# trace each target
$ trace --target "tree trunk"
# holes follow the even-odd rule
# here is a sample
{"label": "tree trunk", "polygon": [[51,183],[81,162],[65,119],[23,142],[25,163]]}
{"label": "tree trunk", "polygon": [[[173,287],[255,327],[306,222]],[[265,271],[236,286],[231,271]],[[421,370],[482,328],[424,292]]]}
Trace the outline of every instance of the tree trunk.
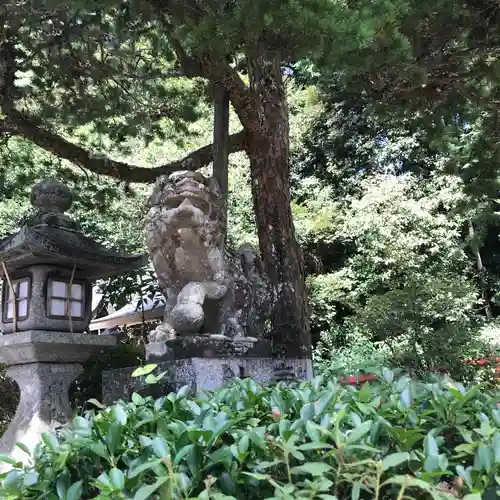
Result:
{"label": "tree trunk", "polygon": [[493,320],[493,314],[488,292],[488,287],[484,268],[478,244],[476,238],[474,226],[472,220],[468,220],[468,228],[470,243],[470,247],[476,260],[476,268],[477,268],[479,284],[482,298],[484,302],[485,315],[488,321]]}
{"label": "tree trunk", "polygon": [[289,120],[285,89],[283,83],[278,60],[266,59],[259,50],[259,55],[251,60],[250,67],[250,86],[259,116],[259,123],[247,132],[247,151],[250,161],[253,200],[258,229],[260,248],[265,270],[269,276],[273,289],[272,336],[275,355],[282,357],[311,357],[311,342],[306,303],[302,253],[296,239],[291,209],[289,153]]}
{"label": "tree trunk", "polygon": [[229,128],[229,98],[224,86],[216,83],[214,95],[214,125],[213,148],[213,175],[219,184],[223,198],[223,203],[222,210],[224,227],[221,228],[225,238],[227,237],[227,218],[228,196],[228,150]]}

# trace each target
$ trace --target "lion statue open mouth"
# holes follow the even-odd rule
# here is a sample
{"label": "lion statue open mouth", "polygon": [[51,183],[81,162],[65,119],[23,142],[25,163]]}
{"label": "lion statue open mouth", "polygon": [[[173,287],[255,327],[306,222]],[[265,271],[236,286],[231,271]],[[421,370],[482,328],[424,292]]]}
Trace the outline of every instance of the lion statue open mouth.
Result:
{"label": "lion statue open mouth", "polygon": [[177,172],[168,176],[159,177],[150,200],[146,223],[146,236],[148,249],[159,280],[167,299],[163,324],[150,334],[150,342],[161,342],[179,335],[208,335],[230,337],[258,337],[263,335],[266,322],[269,316],[270,298],[268,282],[262,271],[260,259],[256,250],[247,244],[242,245],[234,255],[226,250],[222,229],[224,225],[221,194],[218,184],[214,178],[208,178],[197,172]]}

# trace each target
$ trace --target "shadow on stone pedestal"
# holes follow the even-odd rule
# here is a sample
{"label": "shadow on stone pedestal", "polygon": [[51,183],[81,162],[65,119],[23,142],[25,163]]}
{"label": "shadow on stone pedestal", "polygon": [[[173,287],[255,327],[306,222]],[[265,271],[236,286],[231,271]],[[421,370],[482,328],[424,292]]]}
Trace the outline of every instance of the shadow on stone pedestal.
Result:
{"label": "shadow on stone pedestal", "polygon": [[167,372],[166,376],[155,386],[147,386],[143,378],[134,378],[130,377],[136,367],[113,370],[103,372],[103,402],[108,405],[119,399],[129,399],[133,391],[158,397],[176,390],[185,385],[189,385],[195,391],[216,389],[225,385],[233,378],[251,378],[264,384],[285,380],[295,381],[313,378],[311,359],[273,359],[271,355],[271,345],[269,341],[244,338],[238,339],[216,339],[209,337],[196,336],[198,337],[181,337],[159,344],[150,344],[146,346],[147,363],[158,363],[158,372]]}
{"label": "shadow on stone pedestal", "polygon": [[[0,440],[0,452],[20,461],[25,461],[28,457],[15,443],[20,442],[31,449],[40,441],[43,433],[71,421],[72,413],[68,392],[71,384],[83,371],[82,365],[90,356],[115,345],[116,339],[112,336],[99,336],[84,334],[73,334],[65,332],[28,331],[19,333],[0,336],[0,363],[10,365],[6,371],[7,376],[16,381],[20,390],[20,402],[13,420]],[[8,470],[10,466],[0,462],[0,473]]]}

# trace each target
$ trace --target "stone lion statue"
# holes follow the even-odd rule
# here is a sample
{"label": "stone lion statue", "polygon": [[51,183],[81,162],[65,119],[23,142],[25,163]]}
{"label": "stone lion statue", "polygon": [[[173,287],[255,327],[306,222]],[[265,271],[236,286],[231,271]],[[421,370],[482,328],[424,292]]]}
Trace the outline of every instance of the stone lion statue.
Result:
{"label": "stone lion statue", "polygon": [[262,271],[261,261],[256,250],[248,244],[242,245],[234,255],[226,250],[222,230],[224,225],[221,194],[217,181],[196,172],[177,172],[168,176],[162,176],[158,178],[151,197],[146,222],[147,246],[160,284],[166,297],[164,323],[150,334],[149,342],[161,342],[182,335],[206,334],[216,337],[256,337],[262,335],[269,315],[270,297],[268,282]]}

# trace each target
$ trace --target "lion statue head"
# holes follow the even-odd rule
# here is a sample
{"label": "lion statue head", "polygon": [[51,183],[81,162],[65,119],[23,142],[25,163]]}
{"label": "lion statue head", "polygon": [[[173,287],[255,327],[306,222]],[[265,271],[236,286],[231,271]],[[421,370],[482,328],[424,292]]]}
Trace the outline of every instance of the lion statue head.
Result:
{"label": "lion statue head", "polygon": [[182,235],[191,236],[195,234],[202,239],[204,244],[219,246],[223,243],[220,229],[224,222],[221,208],[222,202],[221,192],[217,181],[212,177],[207,177],[197,172],[183,171],[174,173],[167,176],[160,176],[157,180],[151,197],[149,201],[149,212],[147,218],[147,227],[148,247],[152,248],[158,244],[163,246],[167,243],[165,239],[178,241],[182,239]]}

